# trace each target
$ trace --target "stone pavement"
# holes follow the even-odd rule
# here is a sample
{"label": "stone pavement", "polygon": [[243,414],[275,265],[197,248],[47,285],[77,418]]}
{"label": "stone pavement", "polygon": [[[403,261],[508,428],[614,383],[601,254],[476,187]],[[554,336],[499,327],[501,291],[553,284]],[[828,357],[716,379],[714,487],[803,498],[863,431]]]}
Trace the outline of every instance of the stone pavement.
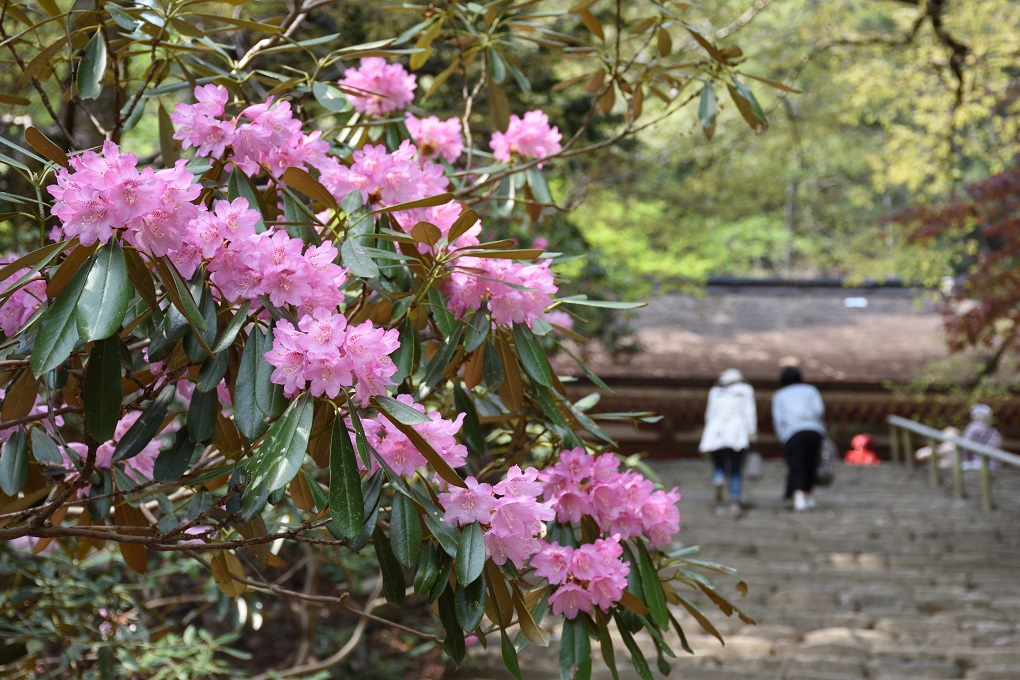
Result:
{"label": "stone pavement", "polygon": [[[875,468],[838,467],[835,485],[819,491],[819,508],[796,514],[779,500],[786,470],[781,461],[766,461],[764,478],[746,484],[749,507],[736,516],[715,514],[707,460],[652,461],[665,483],[681,487],[682,545],[702,545],[702,558],[735,567],[749,586],[748,597],[740,599],[729,578],[713,578],[719,588],[758,623],[754,627],[724,616],[704,598],[697,600],[723,634],[726,645],[703,633],[691,617],[677,613],[696,655],[678,651],[671,676],[688,680],[915,680],[958,678],[970,680],[1020,680],[1020,470],[996,470],[993,483],[996,512],[981,512],[976,472],[967,475],[968,500],[954,501],[948,486],[932,488],[924,468],[912,472],[888,464]],[[528,680],[558,679],[558,648],[555,640],[547,651],[531,647],[521,655],[522,675]],[[498,641],[451,676],[457,680],[510,679],[500,663]],[[616,644],[621,680],[634,680],[639,676],[623,662],[626,650]],[[612,676],[596,657],[593,678],[607,680]],[[647,657],[654,668],[654,652]]]}

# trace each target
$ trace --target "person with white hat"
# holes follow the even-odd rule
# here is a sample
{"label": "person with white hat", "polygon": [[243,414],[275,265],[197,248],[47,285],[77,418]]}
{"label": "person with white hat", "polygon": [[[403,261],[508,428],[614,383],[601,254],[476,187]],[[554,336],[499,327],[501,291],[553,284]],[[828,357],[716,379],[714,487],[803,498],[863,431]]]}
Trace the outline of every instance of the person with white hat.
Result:
{"label": "person with white hat", "polygon": [[731,368],[723,372],[718,382],[709,392],[705,420],[705,426],[699,446],[699,451],[710,454],[713,462],[713,481],[716,503],[721,508],[724,498],[724,487],[728,478],[728,508],[733,512],[739,512],[742,495],[742,481],[741,470],[744,454],[757,435],[757,412],[753,387],[745,382],[739,370]]}

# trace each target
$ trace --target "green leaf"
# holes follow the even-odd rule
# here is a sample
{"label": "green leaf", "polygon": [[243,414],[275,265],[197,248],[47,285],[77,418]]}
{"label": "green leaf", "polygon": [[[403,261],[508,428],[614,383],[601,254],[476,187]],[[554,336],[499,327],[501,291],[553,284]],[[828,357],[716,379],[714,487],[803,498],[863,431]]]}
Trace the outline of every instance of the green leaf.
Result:
{"label": "green leaf", "polygon": [[24,487],[27,480],[28,470],[28,461],[27,438],[23,428],[18,427],[4,444],[0,453],[0,489],[8,496],[16,496]]}
{"label": "green leaf", "polygon": [[129,278],[125,257],[120,242],[114,239],[98,250],[90,268],[75,311],[76,322],[79,335],[83,341],[101,340],[114,335],[122,323],[134,290]]}
{"label": "green leaf", "polygon": [[393,382],[399,385],[407,377],[413,374],[421,360],[421,348],[418,334],[410,320],[405,318],[399,327],[399,348],[390,355],[397,367],[397,371],[392,378]]}
{"label": "green leaf", "polygon": [[[379,410],[385,417],[393,423],[396,428],[402,432],[442,478],[449,483],[459,487],[464,487],[465,483],[451,466],[413,426],[404,424],[386,410],[380,406]],[[373,397],[373,402],[379,406],[378,402]]]}
{"label": "green leaf", "polygon": [[396,399],[386,396],[381,395],[375,397],[376,405],[399,422],[406,425],[428,424],[433,422],[426,414]]}
{"label": "green leaf", "polygon": [[414,592],[417,597],[421,597],[431,590],[437,579],[440,571],[439,564],[439,553],[436,544],[429,540],[425,545],[416,569],[414,580]]}
{"label": "green leaf", "polygon": [[31,445],[33,454],[37,462],[60,465],[63,464],[63,459],[56,443],[40,428],[33,428],[31,431]]}
{"label": "green leaf", "polygon": [[94,99],[98,97],[102,89],[102,79],[106,68],[107,58],[106,43],[103,34],[102,26],[100,27],[85,47],[84,53],[77,66],[76,83],[79,96],[83,99]]}
{"label": "green leaf", "polygon": [[394,554],[389,540],[380,528],[376,527],[373,533],[373,538],[377,560],[379,564],[383,580],[383,593],[386,600],[395,606],[400,607],[404,601],[406,584],[401,566]]}
{"label": "green leaf", "polygon": [[464,340],[464,348],[467,353],[473,352],[484,343],[488,336],[491,329],[491,321],[487,312],[484,308],[479,308],[466,318],[467,325]]}
{"label": "green leaf", "polygon": [[518,355],[525,370],[531,378],[539,384],[550,388],[554,385],[548,361],[544,352],[529,328],[522,324],[514,324],[513,333]]}
{"label": "green leaf", "polygon": [[211,355],[211,345],[215,344],[217,327],[217,311],[215,302],[209,289],[203,286],[198,297],[199,301],[199,310],[205,329],[193,329],[184,338],[183,347],[188,358],[193,364],[199,364]]}
{"label": "green leaf", "polygon": [[186,429],[190,439],[197,444],[210,442],[215,435],[216,427],[216,418],[220,408],[218,393],[214,390],[202,392],[196,390],[193,395],[189,406]]}
{"label": "green leaf", "polygon": [[127,460],[141,452],[146,445],[153,439],[166,416],[170,405],[176,395],[176,388],[174,384],[168,384],[161,391],[124,435],[117,443],[112,460],[117,461]]}
{"label": "green leaf", "polygon": [[81,267],[72,277],[68,284],[50,307],[43,313],[38,322],[39,331],[32,350],[30,365],[33,375],[37,378],[63,363],[79,341],[79,336],[74,319],[74,311],[85,283],[88,267]]}
{"label": "green leaf", "polygon": [[356,238],[349,238],[343,242],[340,249],[342,264],[348,268],[352,275],[362,278],[371,279],[379,276],[380,270],[364,246],[357,242]]}
{"label": "green leaf", "polygon": [[397,559],[404,567],[411,568],[416,566],[421,555],[422,543],[422,528],[416,508],[409,498],[400,492],[394,495],[391,511],[390,528],[391,544]]}
{"label": "green leaf", "polygon": [[438,598],[439,619],[445,631],[444,650],[458,665],[462,662],[466,654],[466,649],[463,632],[457,619],[454,594],[447,588]]}
{"label": "green leaf", "polygon": [[265,347],[265,336],[256,325],[249,335],[243,351],[234,388],[233,401],[234,420],[240,433],[252,442],[262,436],[268,429],[264,414],[257,404],[256,391],[268,389],[265,385],[257,385],[257,379],[259,375],[265,376],[265,371],[259,371],[260,363],[266,363],[263,355],[269,348]]}
{"label": "green leaf", "polygon": [[255,453],[248,469],[250,480],[244,495],[258,494],[260,490],[271,492],[284,486],[296,475],[305,456],[312,423],[314,400],[306,394],[290,404],[285,412],[271,427],[265,438]]}
{"label": "green leaf", "polygon": [[313,85],[312,92],[317,102],[330,112],[335,113],[341,113],[352,109],[352,106],[344,94],[337,88],[323,82],[317,82]]}
{"label": "green leaf", "polygon": [[213,348],[214,353],[218,353],[230,347],[233,343],[237,335],[247,320],[247,316],[250,308],[250,301],[245,300],[238,309],[218,340]]}
{"label": "green leaf", "polygon": [[360,533],[352,539],[347,541],[347,548],[355,552],[365,547],[369,542],[375,529],[378,516],[382,486],[385,476],[381,470],[377,471],[365,480],[362,487],[362,495],[364,499],[363,515],[366,519]]}
{"label": "green leaf", "polygon": [[228,181],[228,197],[231,201],[238,197],[242,197],[246,199],[250,209],[259,211],[260,215],[259,219],[255,226],[255,232],[260,233],[266,230],[265,224],[261,214],[261,207],[254,189],[249,178],[242,172],[236,168],[231,174]]}
{"label": "green leaf", "polygon": [[207,392],[215,389],[222,381],[226,373],[228,361],[228,352],[224,350],[205,360],[202,365],[197,378],[196,390],[199,392]]}
{"label": "green leaf", "polygon": [[516,680],[522,680],[517,650],[510,639],[505,630],[501,628],[500,630],[502,650],[502,657],[506,668]]}
{"label": "green leaf", "polygon": [[357,464],[355,451],[348,431],[342,418],[338,417],[334,421],[331,435],[329,499],[332,522],[342,539],[352,539],[362,531],[365,517],[360,474]]}
{"label": "green leaf", "polygon": [[590,680],[592,667],[590,642],[584,618],[579,615],[576,619],[564,621],[560,643],[560,651],[559,668],[561,680]]}
{"label": "green leaf", "polygon": [[105,442],[112,439],[121,414],[122,388],[122,377],[120,356],[121,344],[119,337],[114,336],[95,342],[90,353],[85,375],[82,399],[86,428],[92,438],[99,442]]}
{"label": "green leaf", "polygon": [[660,629],[665,628],[669,625],[669,614],[662,585],[657,572],[645,547],[643,541],[635,540],[638,550],[638,565],[644,598],[644,602],[649,609],[652,620]]}
{"label": "green leaf", "polygon": [[476,630],[481,621],[485,607],[485,578],[479,578],[467,585],[458,584],[455,594],[455,607],[458,620],[464,631]]}
{"label": "green leaf", "polygon": [[642,680],[654,680],[654,677],[641,649],[637,644],[628,628],[621,620],[620,612],[618,611],[615,616],[619,632],[631,656],[632,665]]}
{"label": "green leaf", "polygon": [[168,168],[172,167],[180,157],[180,143],[173,138],[174,130],[174,126],[169,116],[161,102],[157,108],[158,129],[161,155],[163,167]]}
{"label": "green leaf", "polygon": [[614,309],[634,309],[644,307],[648,303],[640,302],[612,301],[602,300],[589,300],[586,295],[577,295],[558,299],[558,302],[568,304],[592,307]]}
{"label": "green leaf", "polygon": [[182,428],[176,434],[174,441],[170,447],[161,450],[155,460],[153,467],[153,478],[157,481],[165,484],[175,482],[184,474],[188,467],[197,445],[190,439],[186,430]]}
{"label": "green leaf", "polygon": [[548,185],[542,172],[536,167],[532,167],[526,171],[525,176],[532,195],[535,200],[542,204],[553,204],[553,200]]}
{"label": "green leaf", "polygon": [[462,321],[457,325],[452,334],[447,337],[443,344],[430,360],[426,367],[424,379],[421,384],[429,389],[433,389],[438,384],[457,351],[465,325]]}
{"label": "green leaf", "polygon": [[472,453],[476,455],[484,455],[486,447],[485,437],[481,430],[480,422],[473,402],[468,394],[459,384],[454,384],[454,404],[456,412],[465,414],[462,431],[464,442]]}
{"label": "green leaf", "polygon": [[699,109],[699,120],[704,130],[706,137],[711,138],[714,133],[717,110],[717,98],[711,82],[706,82],[702,89],[700,98]]}
{"label": "green leaf", "polygon": [[482,529],[479,523],[475,522],[463,528],[460,537],[456,558],[456,574],[458,582],[462,584],[470,584],[480,576],[484,568],[485,560],[485,547]]}

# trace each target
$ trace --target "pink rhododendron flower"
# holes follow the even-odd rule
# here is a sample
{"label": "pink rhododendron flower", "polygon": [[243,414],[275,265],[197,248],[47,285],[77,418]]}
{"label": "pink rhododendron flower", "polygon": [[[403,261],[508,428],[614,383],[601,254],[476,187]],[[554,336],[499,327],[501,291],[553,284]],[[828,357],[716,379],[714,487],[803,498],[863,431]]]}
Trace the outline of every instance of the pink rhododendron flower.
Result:
{"label": "pink rhododendron flower", "polygon": [[442,121],[435,115],[420,120],[408,112],[405,117],[405,123],[412,139],[422,155],[426,157],[440,156],[450,163],[454,163],[463,151],[463,136],[461,132],[461,121],[455,117]]}
{"label": "pink rhododendron flower", "polygon": [[443,193],[449,184],[441,166],[427,161],[423,163],[416,158],[416,150],[410,140],[405,140],[398,149],[391,153],[382,145],[368,145],[352,153],[352,165],[348,167],[334,161],[321,167],[320,181],[339,202],[354,190],[360,193],[364,202],[377,207],[391,206]]}
{"label": "pink rhododendron flower", "polygon": [[565,583],[570,575],[570,570],[574,548],[570,546],[561,546],[556,542],[545,545],[531,560],[531,567],[535,569],[536,575],[547,580],[549,584],[554,585]]}
{"label": "pink rhododendron flower", "polygon": [[507,132],[494,132],[489,143],[496,159],[504,163],[509,162],[514,154],[524,158],[542,159],[561,151],[560,141],[562,136],[555,126],[550,126],[547,115],[539,109],[525,113],[523,119],[511,114]]}
{"label": "pink rhododendron flower", "polygon": [[193,105],[177,103],[169,117],[176,127],[173,137],[181,141],[184,149],[195,147],[197,156],[223,156],[227,147],[233,144],[235,129],[233,121],[222,120],[229,94],[225,87],[210,84],[194,88],[194,94],[198,103]]}
{"label": "pink rhododendron flower", "polygon": [[569,620],[575,619],[580,612],[590,612],[592,608],[592,596],[587,590],[575,583],[565,583],[557,588],[554,593],[549,596],[548,601],[554,615],[562,616]]}
{"label": "pink rhododendron flower", "polygon": [[[136,481],[148,480],[152,478],[154,462],[160,451],[161,441],[153,438],[137,455],[118,463],[126,473]],[[115,463],[113,458],[117,444],[141,415],[143,411],[132,411],[123,416],[118,422],[112,439],[100,445],[96,450],[95,465],[96,470],[110,470]],[[83,462],[88,454],[87,446],[79,442],[68,442],[67,447],[74,451]],[[61,453],[65,467],[73,471],[75,467],[66,449],[61,448]],[[77,495],[81,498],[86,497],[92,486],[88,484],[80,489]],[[77,477],[76,473],[72,473],[71,478]],[[172,430],[163,429],[164,434]]]}
{"label": "pink rhododendron flower", "polygon": [[339,84],[355,110],[372,118],[377,118],[383,115],[403,108],[412,101],[416,87],[416,76],[410,74],[398,63],[390,64],[380,57],[367,57],[360,60],[360,67],[347,69]]}
{"label": "pink rhododendron flower", "polygon": [[[0,304],[0,330],[9,338],[14,337],[46,299],[46,281],[40,277],[24,285]],[[16,271],[0,282],[0,292],[15,284],[23,276],[30,271],[27,267]],[[5,256],[0,258],[0,265],[5,265],[15,260],[17,256]]]}
{"label": "pink rhododendron flower", "polygon": [[483,301],[488,299],[488,306],[494,324],[505,326],[522,323],[531,326],[534,320],[543,316],[547,307],[552,304],[552,296],[558,289],[554,281],[547,261],[537,264],[525,264],[514,260],[464,257],[457,261],[462,270],[453,272],[444,284],[443,289],[449,297],[449,305],[457,318],[461,318],[470,311],[479,309]]}

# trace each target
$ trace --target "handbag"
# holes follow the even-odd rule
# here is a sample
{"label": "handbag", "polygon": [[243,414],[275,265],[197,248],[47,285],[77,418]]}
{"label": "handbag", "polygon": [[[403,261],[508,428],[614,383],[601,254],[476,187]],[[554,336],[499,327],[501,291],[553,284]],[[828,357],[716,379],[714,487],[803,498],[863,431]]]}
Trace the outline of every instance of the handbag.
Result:
{"label": "handbag", "polygon": [[835,462],[838,457],[838,449],[834,441],[827,436],[823,441],[819,454],[818,462],[816,470],[815,484],[819,486],[829,486],[834,482]]}
{"label": "handbag", "polygon": [[761,479],[763,475],[763,459],[761,454],[755,450],[751,450],[745,456],[743,468],[743,476],[748,479],[755,480]]}

